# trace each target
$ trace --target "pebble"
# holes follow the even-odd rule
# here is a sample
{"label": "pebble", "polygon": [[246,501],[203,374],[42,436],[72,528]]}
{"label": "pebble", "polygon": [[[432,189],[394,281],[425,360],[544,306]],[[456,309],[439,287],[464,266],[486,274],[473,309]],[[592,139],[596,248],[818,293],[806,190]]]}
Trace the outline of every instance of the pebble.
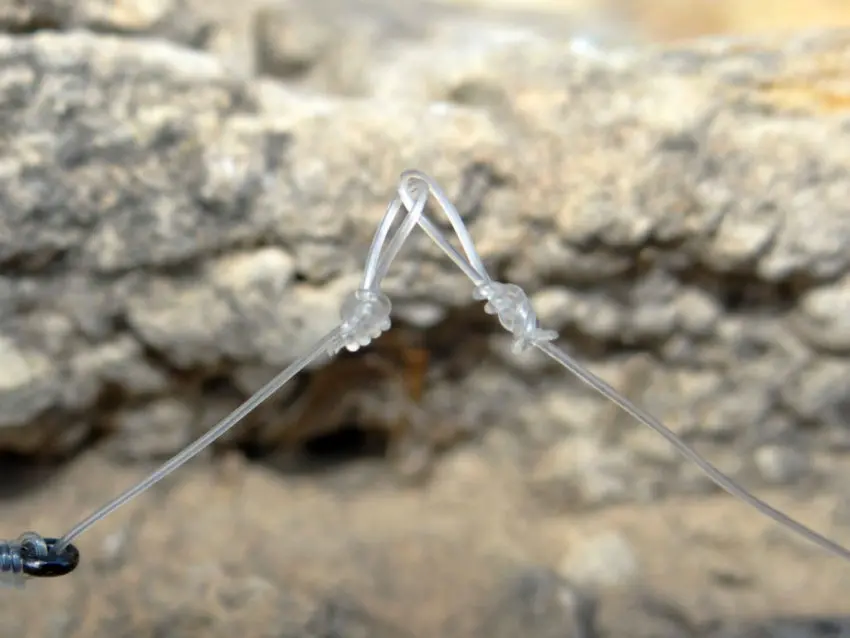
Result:
{"label": "pebble", "polygon": [[635,579],[639,570],[638,559],[630,542],[620,533],[613,531],[606,531],[580,542],[570,549],[560,562],[559,573],[572,582],[589,589],[606,588],[627,584]]}

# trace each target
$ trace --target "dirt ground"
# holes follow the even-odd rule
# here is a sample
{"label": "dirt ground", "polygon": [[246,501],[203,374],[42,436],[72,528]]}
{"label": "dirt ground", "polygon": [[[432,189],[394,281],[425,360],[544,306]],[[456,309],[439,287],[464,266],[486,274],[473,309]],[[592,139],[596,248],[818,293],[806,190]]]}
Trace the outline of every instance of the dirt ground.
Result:
{"label": "dirt ground", "polygon": [[[394,628],[387,636],[460,637],[510,635],[511,614],[523,615],[521,593],[503,593],[515,575],[545,570],[566,578],[597,601],[597,621],[584,633],[528,633],[535,636],[838,636],[842,633],[818,633],[817,627],[846,631],[850,624],[829,624],[847,610],[850,566],[791,537],[743,505],[723,495],[644,506],[626,505],[600,511],[547,514],[528,497],[527,481],[504,464],[470,447],[448,455],[425,487],[413,488],[392,481],[379,461],[362,461],[310,475],[288,474],[232,455],[217,461],[197,461],[94,528],[78,540],[84,561],[72,576],[51,582],[32,581],[25,592],[7,591],[0,598],[0,613],[9,636],[281,636],[280,624],[315,612],[316,601],[334,597],[355,600],[378,625]],[[119,467],[94,452],[47,478],[6,473],[2,483],[19,496],[2,501],[4,529],[63,530],[142,475],[142,468]],[[850,542],[850,527],[840,524],[839,500],[828,497],[804,499],[765,493],[766,498],[808,524],[846,543]],[[775,622],[778,609],[789,619],[815,619],[816,628],[792,633],[745,633],[751,623]],[[487,624],[495,613],[509,616]]]}

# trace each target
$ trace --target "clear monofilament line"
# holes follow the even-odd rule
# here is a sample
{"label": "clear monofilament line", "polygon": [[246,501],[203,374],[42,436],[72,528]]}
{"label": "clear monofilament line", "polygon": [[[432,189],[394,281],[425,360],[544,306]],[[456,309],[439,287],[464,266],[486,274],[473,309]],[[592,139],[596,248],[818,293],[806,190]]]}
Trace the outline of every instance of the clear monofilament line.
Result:
{"label": "clear monofilament line", "polygon": [[569,371],[584,383],[615,404],[643,425],[647,426],[660,435],[680,453],[699,468],[712,481],[731,495],[752,507],[775,522],[826,550],[850,562],[850,551],[771,506],[749,492],[723,473],[686,443],[675,433],[653,416],[626,398],[603,380],[586,369],[560,348],[552,343],[535,343],[535,347]]}
{"label": "clear monofilament line", "polygon": [[[367,289],[378,288],[385,277],[392,262],[398,254],[402,246],[422,218],[424,209],[428,199],[426,192],[414,202],[410,202],[411,206],[409,212],[405,207],[400,197],[394,198],[389,205],[381,222],[374,236],[365,264],[361,287]],[[397,217],[404,210],[404,217],[385,250],[384,247]]]}
{"label": "clear monofilament line", "polygon": [[[504,317],[493,299],[487,299],[493,313],[499,315],[500,322],[514,333],[516,341],[535,347],[634,418],[660,435],[687,459],[693,463],[720,488],[788,530],[813,543],[820,548],[844,559],[850,561],[850,551],[771,506],[752,494],[723,473],[656,418],[633,403],[549,341],[556,335],[539,329],[527,298],[522,292],[523,307],[506,308],[512,316]],[[422,229],[465,274],[479,292],[486,285],[493,283],[474,247],[471,237],[458,212],[438,185],[429,176],[417,171],[403,172],[399,194],[406,207],[411,208],[414,202],[406,187],[410,182],[419,182],[434,196],[458,236],[467,258],[460,254],[437,227],[425,216],[420,217],[419,224]]]}
{"label": "clear monofilament line", "polygon": [[[56,542],[55,551],[60,552],[71,542],[99,521],[141,494],[193,458],[226,433],[309,365],[325,354],[332,354],[342,348],[370,341],[384,327],[389,325],[389,301],[382,307],[380,285],[390,266],[408,237],[417,227],[428,199],[424,192],[407,210],[398,197],[391,202],[374,236],[366,261],[362,286],[358,293],[368,293],[362,298],[354,297],[352,305],[343,307],[351,310],[351,316],[342,316],[342,323],[318,342],[310,352],[287,367],[225,418],[143,480],[100,508],[76,525]],[[404,216],[393,233],[393,227],[400,213]],[[386,317],[381,317],[381,312],[386,312]]]}
{"label": "clear monofilament line", "polygon": [[[54,547],[57,552],[94,524],[149,488],[192,458],[229,430],[311,363],[324,354],[332,355],[342,348],[359,349],[389,327],[390,302],[380,290],[380,284],[401,247],[417,225],[428,235],[474,284],[476,299],[486,300],[486,311],[497,315],[501,324],[513,334],[518,352],[533,345],[634,418],[659,434],[724,490],[791,531],[842,558],[850,560],[850,551],[796,521],[757,498],[721,472],[657,419],[634,404],[550,342],[557,333],[538,329],[536,316],[525,293],[517,287],[493,281],[488,274],[460,215],[443,191],[430,177],[418,171],[407,171],[402,174],[397,197],[391,202],[375,235],[366,263],[361,288],[350,296],[343,305],[341,324],[314,347],[311,353],[290,365],[227,417],[141,482],[98,510],[66,533]],[[439,229],[423,212],[429,196],[433,196],[449,220],[465,256],[455,249]],[[395,227],[399,213],[405,216]]]}
{"label": "clear monofilament line", "polygon": [[151,487],[194,457],[227,432],[309,365],[327,352],[328,347],[340,336],[338,327],[324,337],[310,352],[293,363],[276,376],[241,405],[204,434],[161,466],[146,478],[123,493],[84,519],[59,539],[54,550],[58,553],[76,538],[96,523]]}

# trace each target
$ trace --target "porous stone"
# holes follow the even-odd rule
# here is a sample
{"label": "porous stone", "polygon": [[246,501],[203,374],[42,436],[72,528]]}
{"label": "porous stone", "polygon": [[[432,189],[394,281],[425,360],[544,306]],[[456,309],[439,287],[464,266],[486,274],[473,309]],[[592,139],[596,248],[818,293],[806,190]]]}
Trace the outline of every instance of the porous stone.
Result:
{"label": "porous stone", "polygon": [[160,37],[191,46],[203,46],[209,37],[214,23],[189,0],[57,0],[13,0],[0,6],[0,29],[17,33],[44,30],[63,30],[86,29],[102,32],[118,33],[129,36],[149,36]]}
{"label": "porous stone", "polygon": [[[5,525],[41,531],[98,507],[144,473],[130,462],[168,455],[230,412],[338,324],[341,301],[359,284],[366,251],[403,168],[418,168],[435,177],[458,208],[494,277],[520,284],[569,353],[748,487],[772,483],[771,503],[847,543],[830,490],[845,483],[847,328],[841,319],[850,268],[848,93],[842,78],[850,59],[850,35],[840,31],[757,39],[716,38],[664,47],[638,47],[630,30],[603,36],[587,25],[537,9],[481,11],[379,1],[291,0],[253,15],[253,2],[6,2],[0,12],[0,450],[39,459],[73,451],[99,433],[118,465],[88,457],[47,483],[32,480],[3,456],[1,488]],[[775,616],[814,617],[830,632],[848,586],[841,564],[805,545],[780,542],[772,524],[735,501],[707,494],[717,487],[659,437],[541,356],[513,357],[508,336],[473,298],[471,283],[417,231],[384,282],[395,309],[392,330],[359,354],[319,360],[217,442],[221,467],[200,461],[117,512],[79,539],[87,561],[77,573],[30,598],[0,597],[4,628],[16,635],[60,635],[353,636],[710,637],[744,619],[758,632],[815,632],[817,626]],[[236,57],[256,48],[261,79]],[[254,22],[259,42],[227,40]],[[421,477],[416,489],[393,484],[406,471]],[[788,573],[808,585],[789,599]]]}
{"label": "porous stone", "polygon": [[[238,76],[213,55],[166,42],[77,31],[0,36],[0,167],[6,183],[0,198],[0,324],[9,361],[2,422],[9,428],[48,430],[64,421],[97,427],[130,405],[177,396],[193,405],[194,431],[247,393],[234,378],[245,365],[271,372],[295,360],[337,323],[342,298],[356,286],[372,234],[403,168],[419,167],[438,179],[467,221],[486,262],[502,278],[519,283],[540,303],[542,320],[578,360],[611,381],[627,352],[647,352],[653,360],[639,377],[652,383],[617,386],[690,440],[709,444],[719,466],[746,469],[739,452],[775,443],[772,423],[785,423],[810,454],[829,455],[844,426],[839,375],[844,336],[839,314],[848,272],[847,173],[849,161],[843,85],[834,78],[847,59],[847,33],[828,32],[778,40],[710,40],[662,48],[604,47],[594,55],[532,29],[511,32],[503,23],[479,22],[472,37],[454,17],[434,32],[399,41],[397,53],[369,63],[356,100]],[[521,423],[532,448],[519,455],[527,472],[545,467],[536,444],[576,454],[571,481],[590,504],[682,489],[683,463],[618,433],[634,425],[606,402],[543,361],[513,363],[505,336],[471,299],[471,284],[432,245],[413,239],[388,276],[384,290],[404,312],[396,321],[431,325],[404,333],[391,357],[407,397],[389,399],[364,383],[351,407],[358,414],[387,414],[386,431],[412,430],[393,406],[414,403],[444,428],[421,428],[433,446]],[[326,433],[350,416],[332,395],[312,405],[330,407],[314,419]],[[3,449],[33,452],[40,435],[3,438]],[[243,432],[279,431],[259,412]],[[230,384],[226,400],[209,409],[216,389]],[[344,60],[326,62],[328,72],[345,73]],[[410,310],[427,307],[425,320]]]}

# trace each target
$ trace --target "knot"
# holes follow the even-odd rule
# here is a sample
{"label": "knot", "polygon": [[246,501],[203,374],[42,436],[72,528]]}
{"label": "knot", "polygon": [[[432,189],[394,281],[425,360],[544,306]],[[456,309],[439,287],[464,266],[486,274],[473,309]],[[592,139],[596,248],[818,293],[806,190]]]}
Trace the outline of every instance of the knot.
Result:
{"label": "knot", "polygon": [[554,340],[559,335],[554,331],[540,329],[536,315],[529,299],[525,292],[518,286],[514,284],[507,284],[491,281],[486,281],[475,288],[473,295],[476,300],[486,300],[485,311],[489,314],[497,316],[502,326],[514,336],[513,353],[519,354],[536,344]]}
{"label": "knot", "polygon": [[342,304],[340,314],[341,321],[339,337],[332,345],[330,354],[334,355],[344,347],[350,352],[354,352],[367,345],[391,327],[390,315],[392,306],[388,297],[379,291],[362,288],[349,294]]}
{"label": "knot", "polygon": [[46,539],[36,532],[28,531],[21,534],[14,542],[20,548],[29,552],[34,556],[43,558],[49,555],[50,550],[47,539]]}
{"label": "knot", "polygon": [[75,570],[79,563],[80,555],[78,549],[72,544],[60,545],[60,540],[53,538],[46,538],[34,532],[26,532],[13,541],[0,541],[0,584],[7,584],[17,588],[24,588],[28,578],[50,578],[66,575]]}

